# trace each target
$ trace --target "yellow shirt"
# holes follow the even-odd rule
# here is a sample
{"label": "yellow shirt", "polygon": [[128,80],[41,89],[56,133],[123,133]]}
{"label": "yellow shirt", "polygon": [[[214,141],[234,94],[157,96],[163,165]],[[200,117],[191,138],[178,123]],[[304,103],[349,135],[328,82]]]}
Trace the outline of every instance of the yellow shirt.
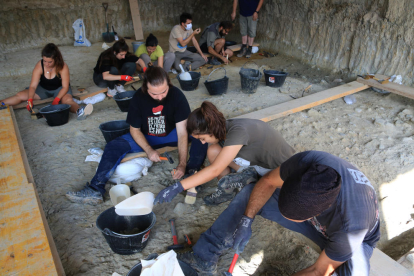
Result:
{"label": "yellow shirt", "polygon": [[[156,47],[156,49],[150,56],[151,61],[157,61],[158,59],[158,57],[160,57],[164,56],[164,53],[162,49],[158,44]],[[143,44],[139,46],[135,53],[136,56],[139,57],[143,54],[147,54],[148,56],[148,52],[145,44]]]}

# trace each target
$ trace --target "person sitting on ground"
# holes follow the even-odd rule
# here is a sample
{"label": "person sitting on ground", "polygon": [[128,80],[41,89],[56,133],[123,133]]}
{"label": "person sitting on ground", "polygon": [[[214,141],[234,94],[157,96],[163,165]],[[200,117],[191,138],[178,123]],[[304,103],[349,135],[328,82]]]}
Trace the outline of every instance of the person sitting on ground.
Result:
{"label": "person sitting on ground", "polygon": [[233,56],[233,51],[229,49],[225,46],[225,36],[230,32],[234,25],[229,21],[221,21],[213,24],[207,27],[203,32],[199,41],[200,46],[201,50],[205,53],[209,53],[212,57],[209,63],[213,65],[219,65],[221,64],[219,60],[223,60],[223,63],[228,64],[229,60],[227,59]]}
{"label": "person sitting on ground", "polygon": [[242,36],[242,46],[240,52],[236,57],[241,57],[246,56],[246,58],[250,58],[252,53],[252,49],[254,41],[256,34],[258,18],[259,12],[263,4],[263,0],[234,0],[233,4],[233,8],[231,16],[231,20],[235,20],[236,14],[237,5],[239,2],[240,8],[240,15],[239,19],[240,27],[240,32]]}
{"label": "person sitting on ground", "polygon": [[82,120],[92,113],[93,107],[91,104],[81,107],[73,100],[72,94],[72,90],[70,86],[70,77],[68,65],[64,61],[61,52],[55,44],[49,43],[42,49],[41,53],[42,59],[35,66],[33,70],[30,86],[24,90],[20,91],[15,95],[0,101],[8,105],[13,106],[25,101],[27,101],[27,108],[30,112],[33,107],[33,100],[41,100],[54,97],[52,105],[56,105],[60,103],[70,105],[70,111],[77,114],[78,119]]}
{"label": "person sitting on ground", "polygon": [[164,202],[169,202],[180,192],[205,183],[216,177],[219,181],[216,192],[204,198],[206,205],[216,205],[230,200],[234,197],[236,189],[240,190],[246,185],[258,179],[258,174],[262,175],[277,167],[294,154],[295,150],[285,141],[279,132],[263,121],[251,119],[232,119],[226,120],[223,115],[211,102],[205,101],[201,106],[193,111],[188,118],[187,127],[187,132],[204,144],[209,143],[207,156],[211,165],[191,176],[178,182],[174,185],[162,190],[157,196],[155,201]]}
{"label": "person sitting on ground", "polygon": [[245,187],[234,199],[208,230],[202,234],[197,242],[193,247],[193,251],[178,255],[178,259],[190,265],[205,276],[215,272],[220,255],[231,247],[239,254],[243,251],[252,234],[252,225],[256,214],[275,222],[288,229],[302,234],[317,244],[322,251],[316,262],[311,266],[294,274],[294,276],[309,275],[368,276],[370,271],[370,259],[377,242],[380,238],[380,227],[378,201],[376,193],[368,178],[356,167],[344,160],[325,152],[315,151],[305,151],[292,156],[279,167],[262,177],[257,183],[253,183]]}
{"label": "person sitting on ground", "polygon": [[140,58],[139,64],[144,72],[151,62],[153,66],[158,66],[165,69],[166,73],[170,71],[171,67],[175,60],[175,56],[174,53],[168,52],[164,55],[162,48],[158,44],[158,39],[151,33],[147,38],[145,44],[140,45],[136,51],[135,55]]}
{"label": "person sitting on ground", "polygon": [[[194,70],[205,64],[208,60],[201,50],[197,41],[194,35],[201,33],[200,27],[193,31],[192,28],[192,16],[188,13],[184,13],[180,15],[180,24],[173,27],[169,39],[169,52],[174,53],[175,57],[174,68],[179,72],[181,71],[179,66],[182,60],[188,61],[184,68],[187,72],[191,63],[191,69]],[[191,40],[198,53],[193,53],[187,50],[187,45]]]}
{"label": "person sitting on ground", "polygon": [[160,162],[160,156],[156,149],[168,146],[178,146],[179,162],[172,179],[179,179],[191,171],[199,170],[205,159],[207,152],[207,145],[203,145],[198,139],[192,139],[188,162],[187,163],[188,135],[186,128],[187,118],[190,113],[190,108],[187,100],[180,89],[172,85],[167,73],[161,67],[149,67],[144,74],[142,87],[135,94],[131,101],[126,121],[130,124],[130,132],[109,142],[106,146],[97,170],[90,184],[88,183],[82,190],[75,192],[68,192],[66,195],[69,200],[79,203],[97,204],[102,202],[105,191],[105,185],[115,170],[127,153],[144,151],[152,162]]}
{"label": "person sitting on ground", "polygon": [[128,52],[129,47],[123,38],[114,43],[113,46],[101,53],[99,57],[95,69],[94,67],[93,82],[99,87],[108,87],[107,95],[112,98],[117,93],[125,92],[124,84],[128,81],[134,80],[132,76],[136,70],[136,64],[139,64],[139,58],[133,54]]}

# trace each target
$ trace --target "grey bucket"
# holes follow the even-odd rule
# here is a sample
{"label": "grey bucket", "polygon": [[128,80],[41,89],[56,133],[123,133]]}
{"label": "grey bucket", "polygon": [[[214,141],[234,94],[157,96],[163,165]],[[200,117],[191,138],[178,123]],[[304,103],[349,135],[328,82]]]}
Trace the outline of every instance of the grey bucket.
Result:
{"label": "grey bucket", "polygon": [[241,86],[242,92],[247,94],[251,94],[255,93],[259,84],[262,74],[258,69],[243,68],[248,62],[252,62],[256,64],[256,66],[258,66],[255,62],[251,61],[247,61],[242,67],[239,72],[241,79]]}
{"label": "grey bucket", "polygon": [[144,44],[144,42],[140,41],[135,41],[137,42],[132,42],[133,50],[134,55],[136,51],[138,49],[140,45]]}
{"label": "grey bucket", "polygon": [[43,116],[46,120],[48,125],[51,126],[59,126],[67,123],[69,119],[69,114],[70,108],[71,106],[67,104],[59,104],[57,105],[49,105],[40,109],[39,111]]}

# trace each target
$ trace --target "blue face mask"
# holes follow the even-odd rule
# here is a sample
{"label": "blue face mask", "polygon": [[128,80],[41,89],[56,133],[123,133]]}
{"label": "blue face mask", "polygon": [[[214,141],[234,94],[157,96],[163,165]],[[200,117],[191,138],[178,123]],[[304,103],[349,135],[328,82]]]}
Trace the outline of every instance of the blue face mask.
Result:
{"label": "blue face mask", "polygon": [[187,31],[192,29],[192,23],[188,23],[190,24],[187,24],[186,28],[185,28]]}

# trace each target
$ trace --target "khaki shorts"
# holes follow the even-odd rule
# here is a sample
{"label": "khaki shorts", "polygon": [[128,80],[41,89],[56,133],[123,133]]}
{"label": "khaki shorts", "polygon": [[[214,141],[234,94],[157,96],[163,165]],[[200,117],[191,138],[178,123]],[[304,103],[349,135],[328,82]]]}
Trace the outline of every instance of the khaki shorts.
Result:
{"label": "khaki shorts", "polygon": [[256,31],[258,19],[255,21],[253,21],[252,17],[254,16],[245,17],[241,15],[240,16],[239,20],[240,26],[240,32],[242,36],[246,36],[247,35],[252,38],[254,38],[256,35]]}

